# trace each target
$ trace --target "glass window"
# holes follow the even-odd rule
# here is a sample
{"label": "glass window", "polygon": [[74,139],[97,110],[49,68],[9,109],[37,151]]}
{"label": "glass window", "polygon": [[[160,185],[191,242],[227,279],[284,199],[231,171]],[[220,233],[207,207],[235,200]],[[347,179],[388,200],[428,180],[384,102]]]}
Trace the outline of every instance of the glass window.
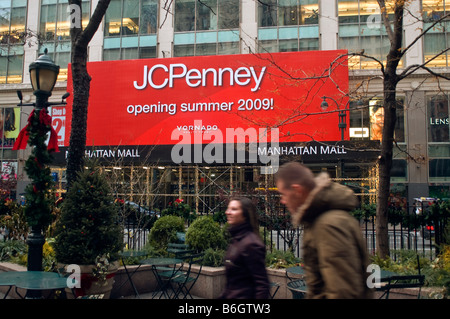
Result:
{"label": "glass window", "polygon": [[174,46],[174,56],[194,56],[194,46],[193,44],[189,44],[187,45],[178,45]]}
{"label": "glass window", "polygon": [[407,176],[407,162],[406,160],[398,159],[393,159],[392,163],[392,167],[390,173],[391,178],[406,178]]}
{"label": "glass window", "polygon": [[41,10],[40,23],[40,32],[45,36],[45,40],[50,41],[54,40],[55,36],[56,16],[57,7],[53,5],[44,5],[46,6],[42,6]]}
{"label": "glass window", "polygon": [[135,59],[142,58],[152,58],[156,57],[156,38],[158,15],[158,0],[112,0],[105,15],[104,44],[103,60]]}
{"label": "glass window", "polygon": [[[58,81],[63,81],[67,80],[68,64],[70,60],[71,45],[70,36],[69,13],[67,12],[68,0],[48,0],[41,3],[40,16],[39,31],[44,37],[44,41],[40,43],[39,52],[41,55],[46,47],[48,49],[50,58],[58,65],[60,66],[60,71],[58,77]],[[82,0],[82,20],[81,24],[84,28],[88,23],[90,15],[90,4],[89,0]]]}
{"label": "glass window", "polygon": [[127,0],[123,2],[123,7],[122,30],[122,35],[130,35],[139,34],[139,0]]}
{"label": "glass window", "polygon": [[[232,54],[239,53],[239,36],[234,36],[240,32],[234,29],[239,29],[239,0],[204,0],[200,1],[194,0],[175,0],[174,29],[176,33],[174,39],[174,56],[210,55],[223,54]],[[235,40],[237,44],[233,44]]]}
{"label": "glass window", "polygon": [[260,2],[258,5],[258,26],[261,27],[265,27],[276,26],[277,24],[277,0],[265,0],[267,1]]}
{"label": "glass window", "polygon": [[3,149],[7,148],[9,149],[13,147],[15,141],[18,136],[20,129],[20,107],[12,107],[8,108],[0,108],[0,120],[1,142],[2,140],[1,147]]}
{"label": "glass window", "polygon": [[105,26],[104,33],[105,31],[105,36],[116,36],[120,35],[122,15],[121,10],[122,12],[122,1],[120,0],[112,0],[109,5],[107,10],[105,14]]}
{"label": "glass window", "polygon": [[204,0],[199,3],[197,1],[196,10],[196,24],[197,30],[217,30],[217,0]]}
{"label": "glass window", "polygon": [[449,143],[449,101],[448,96],[444,95],[440,95],[438,96],[429,98],[428,103],[428,110],[427,114],[428,120],[428,142],[444,142]]}
{"label": "glass window", "polygon": [[[383,100],[380,98],[374,98],[364,103],[353,101],[350,102],[350,126],[349,133],[351,140],[360,139],[381,140],[384,121],[384,115]],[[397,103],[397,120],[394,132],[394,137],[397,142],[401,143],[405,142],[405,128],[404,103],[404,98],[398,98]]]}
{"label": "glass window", "polygon": [[239,42],[219,42],[218,45],[218,52],[225,55],[230,54],[239,54]]}
{"label": "glass window", "polygon": [[216,55],[217,53],[217,44],[215,43],[201,43],[196,45],[196,55]]}
{"label": "glass window", "polygon": [[239,28],[239,15],[236,10],[239,6],[239,0],[219,0],[218,3],[218,29],[234,29]]}
{"label": "glass window", "polygon": [[23,46],[22,42],[26,25],[26,21],[27,3],[23,1],[18,1],[4,0],[0,2],[0,83],[22,83],[23,63]]}
{"label": "glass window", "polygon": [[295,0],[270,0],[258,2],[258,46],[258,51],[262,53],[265,52],[284,52],[295,51],[318,50],[319,46],[318,11],[319,11],[318,0],[309,0],[305,1]]}
{"label": "glass window", "polygon": [[299,11],[297,5],[297,0],[278,0],[278,25],[297,25],[299,22]]}
{"label": "glass window", "polygon": [[[450,41],[449,23],[448,18],[437,24],[424,35],[424,57],[425,61],[431,60],[427,65],[431,67],[444,67],[449,66],[449,57],[448,52],[441,54],[439,54],[449,47]],[[424,23],[424,29],[429,28],[435,21],[440,19],[450,12],[450,0],[423,0],[422,2],[423,10],[422,11]]]}
{"label": "glass window", "polygon": [[[338,0],[339,41],[338,46],[339,49],[346,49],[350,52],[357,52],[363,49],[367,55],[371,56],[381,61],[385,61],[390,47],[390,43],[387,36],[384,25],[382,24],[380,10],[377,0]],[[358,69],[375,69],[379,68],[379,64],[371,59],[354,56],[349,61],[349,68]],[[391,6],[387,6],[388,14],[392,19],[393,13]],[[400,61],[399,66],[402,67],[404,61]]]}
{"label": "glass window", "polygon": [[282,26],[295,25],[318,24],[318,0],[267,0],[263,1],[258,1],[258,26],[261,27]]}
{"label": "glass window", "polygon": [[175,22],[175,32],[184,31],[195,31],[195,8],[196,0],[176,0],[175,3],[175,14],[174,18]]}
{"label": "glass window", "polygon": [[105,49],[103,52],[103,60],[105,61],[116,60],[120,60],[120,48],[116,48],[118,49]]}
{"label": "glass window", "polygon": [[175,0],[175,32],[216,30],[237,29],[239,25],[239,0],[205,0],[201,1],[193,0]]}
{"label": "glass window", "polygon": [[431,159],[429,163],[429,174],[430,178],[433,178],[443,180],[449,180],[450,174],[450,159]]}
{"label": "glass window", "polygon": [[158,5],[157,0],[143,0],[142,3],[140,19],[140,23],[139,34],[155,34],[157,30]]}

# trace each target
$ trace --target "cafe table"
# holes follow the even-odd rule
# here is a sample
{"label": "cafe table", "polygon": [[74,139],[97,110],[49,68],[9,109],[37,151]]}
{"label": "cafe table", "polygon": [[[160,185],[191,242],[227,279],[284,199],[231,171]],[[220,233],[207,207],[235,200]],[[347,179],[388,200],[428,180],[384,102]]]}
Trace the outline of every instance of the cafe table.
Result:
{"label": "cafe table", "polygon": [[[154,275],[157,281],[158,288],[161,292],[160,299],[163,295],[168,299],[170,299],[170,295],[167,291],[167,288],[170,283],[170,279],[174,277],[180,269],[181,265],[177,268],[177,265],[182,263],[184,260],[176,258],[158,257],[151,258],[145,259],[141,261],[141,264],[147,265],[151,265],[152,272]],[[160,270],[171,271],[171,277],[167,278],[167,282],[168,283],[164,284],[163,279],[160,275]],[[154,298],[156,295],[158,290],[156,290],[152,297]]]}
{"label": "cafe table", "polygon": [[27,290],[36,291],[51,290],[52,292],[63,289],[68,287],[67,278],[61,276],[57,273],[53,272],[35,271],[12,271],[8,272],[0,273],[0,285],[9,286],[8,290],[4,297],[5,300],[12,287],[15,286],[17,295],[22,298],[22,299],[26,297],[21,295],[18,290],[19,288]]}
{"label": "cafe table", "polygon": [[10,292],[12,288],[15,284],[20,276],[20,272],[21,274],[22,272],[13,271],[10,271],[6,272],[1,272],[0,275],[0,286],[7,286],[9,287],[3,299],[6,299]]}

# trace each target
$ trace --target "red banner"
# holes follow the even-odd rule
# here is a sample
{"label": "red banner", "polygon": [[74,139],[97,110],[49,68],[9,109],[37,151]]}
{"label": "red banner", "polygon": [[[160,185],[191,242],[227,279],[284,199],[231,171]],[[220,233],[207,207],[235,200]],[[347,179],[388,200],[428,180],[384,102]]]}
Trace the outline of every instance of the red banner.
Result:
{"label": "red banner", "polygon": [[[232,142],[234,137],[227,133],[233,130],[235,135],[242,131],[250,136],[250,129],[260,132],[265,128],[279,128],[280,142],[323,141],[340,140],[337,105],[328,99],[329,107],[326,113],[321,109],[322,95],[334,98],[343,109],[349,99],[343,97],[348,90],[348,70],[345,57],[339,57],[347,51],[308,51],[300,52],[171,58],[92,62],[88,63],[88,71],[92,78],[88,118],[87,146],[144,145],[162,145],[166,144]],[[68,146],[72,111],[72,75],[69,69],[67,90],[71,93],[64,116],[57,114],[60,125],[56,128],[60,146]],[[344,137],[348,140],[348,131]]]}

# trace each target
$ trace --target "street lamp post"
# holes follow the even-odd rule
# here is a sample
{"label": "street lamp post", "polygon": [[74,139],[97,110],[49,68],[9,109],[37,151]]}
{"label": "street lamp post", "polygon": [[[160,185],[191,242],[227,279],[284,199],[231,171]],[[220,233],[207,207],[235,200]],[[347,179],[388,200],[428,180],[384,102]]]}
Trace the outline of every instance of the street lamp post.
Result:
{"label": "street lamp post", "polygon": [[[344,141],[344,134],[347,127],[346,117],[347,115],[347,111],[349,111],[349,108],[350,100],[347,102],[343,109],[340,108],[339,104],[334,98],[326,96],[321,97],[323,100],[320,106],[323,111],[327,110],[329,106],[326,100],[326,99],[330,99],[336,104],[338,112],[339,117],[339,121],[338,126],[340,130],[341,134],[341,141]],[[338,162],[339,173],[337,174],[339,177],[343,177],[344,167],[344,163],[343,159],[339,159]],[[362,101],[357,101],[358,105],[362,105]]]}
{"label": "street lamp post", "polygon": [[348,110],[349,103],[350,101],[344,106],[344,109],[340,109],[339,103],[333,98],[331,97],[323,96],[322,98],[323,100],[321,104],[321,106],[322,110],[326,111],[327,110],[329,105],[328,104],[326,100],[327,99],[331,99],[336,104],[339,115],[339,121],[338,126],[340,130],[341,134],[341,141],[345,140],[344,139],[344,133],[347,127],[346,118],[346,113]]}
{"label": "street lamp post", "polygon": [[[25,164],[25,170],[31,182],[26,189],[26,197],[25,214],[31,230],[27,240],[28,248],[28,271],[42,271],[43,247],[45,240],[43,233],[44,228],[51,222],[50,193],[52,182],[49,166],[51,162],[50,151],[58,151],[56,134],[51,125],[51,119],[48,113],[47,107],[53,105],[65,105],[64,99],[68,97],[68,93],[64,94],[62,103],[49,103],[47,99],[51,96],[60,68],[49,58],[45,49],[44,54],[29,66],[31,82],[37,102],[26,104],[22,103],[22,91],[17,91],[20,102],[17,106],[33,106],[34,108],[28,119],[28,125],[20,132],[13,149],[24,149],[28,143],[32,148],[31,154]],[[27,298],[41,298],[40,291],[28,291]],[[47,146],[48,133],[50,133],[50,139]]]}

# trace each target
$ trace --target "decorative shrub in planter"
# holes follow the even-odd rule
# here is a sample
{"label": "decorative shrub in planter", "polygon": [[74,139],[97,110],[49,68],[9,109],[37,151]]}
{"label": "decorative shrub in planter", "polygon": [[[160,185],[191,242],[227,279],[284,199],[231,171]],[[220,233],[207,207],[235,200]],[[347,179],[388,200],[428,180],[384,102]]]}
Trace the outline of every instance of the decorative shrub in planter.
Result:
{"label": "decorative shrub in planter", "polygon": [[168,243],[177,241],[176,232],[184,232],[184,222],[182,218],[177,216],[169,215],[165,216],[161,217],[156,221],[151,230],[149,236],[149,241],[150,245],[154,247],[159,253],[163,254],[167,249]]}
{"label": "decorative shrub in planter", "polygon": [[218,249],[226,249],[227,243],[225,238],[224,233],[219,224],[213,220],[212,216],[203,216],[198,218],[191,224],[186,233],[186,242],[189,246],[198,251],[204,251],[209,248]]}
{"label": "decorative shrub in planter", "polygon": [[[104,178],[96,168],[92,167],[79,173],[78,177],[69,190],[62,206],[60,218],[56,226],[54,247],[56,258],[59,264],[77,264],[83,269],[87,269],[87,273],[81,274],[81,288],[77,292],[82,295],[98,293],[97,289],[93,292],[89,289],[98,286],[112,286],[113,277],[118,265],[119,252],[123,246],[123,231],[118,223],[118,212],[113,199],[110,195],[110,190]],[[92,271],[99,268],[103,269],[97,271],[97,276],[93,275]],[[109,292],[103,292],[106,298]],[[106,276],[98,276],[104,272]]]}

